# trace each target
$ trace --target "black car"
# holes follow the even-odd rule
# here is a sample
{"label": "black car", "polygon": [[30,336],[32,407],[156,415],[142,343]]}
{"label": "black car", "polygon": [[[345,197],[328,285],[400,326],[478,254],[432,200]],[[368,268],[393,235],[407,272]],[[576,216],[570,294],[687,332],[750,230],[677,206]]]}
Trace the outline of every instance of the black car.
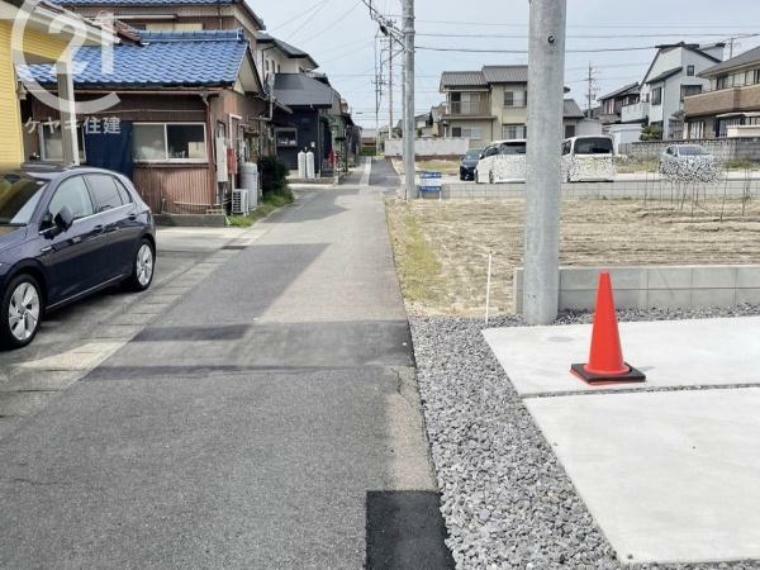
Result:
{"label": "black car", "polygon": [[471,180],[475,180],[475,173],[482,153],[482,149],[474,149],[467,152],[467,153],[462,159],[460,163],[460,180],[464,181]]}
{"label": "black car", "polygon": [[17,171],[0,172],[0,343],[8,348],[20,348],[32,342],[46,313],[113,285],[123,283],[138,291],[146,290],[152,283],[156,256],[154,219],[149,208],[142,200],[129,179],[111,171],[92,168],[56,168],[32,166]]}

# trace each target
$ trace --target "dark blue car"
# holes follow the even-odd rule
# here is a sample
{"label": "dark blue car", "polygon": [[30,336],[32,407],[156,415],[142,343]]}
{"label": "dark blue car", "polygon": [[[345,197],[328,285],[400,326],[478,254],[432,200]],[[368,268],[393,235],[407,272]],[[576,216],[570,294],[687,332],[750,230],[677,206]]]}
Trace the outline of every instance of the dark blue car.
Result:
{"label": "dark blue car", "polygon": [[47,168],[40,165],[13,172],[0,172],[0,344],[8,348],[20,348],[33,341],[45,313],[81,299],[110,286],[123,283],[137,291],[146,290],[152,282],[156,255],[154,221],[150,210],[127,178],[111,171],[91,168]]}

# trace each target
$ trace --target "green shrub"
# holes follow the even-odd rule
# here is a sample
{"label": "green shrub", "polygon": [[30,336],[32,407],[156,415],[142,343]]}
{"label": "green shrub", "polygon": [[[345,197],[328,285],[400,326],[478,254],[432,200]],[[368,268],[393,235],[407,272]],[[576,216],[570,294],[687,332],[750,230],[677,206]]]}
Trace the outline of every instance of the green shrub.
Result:
{"label": "green shrub", "polygon": [[644,142],[655,141],[661,141],[663,138],[663,130],[661,126],[655,125],[651,125],[643,128],[641,133],[640,140]]}
{"label": "green shrub", "polygon": [[262,187],[262,191],[264,195],[274,194],[286,196],[290,196],[290,189],[288,188],[287,177],[289,173],[289,168],[283,161],[271,156],[265,156],[260,159],[258,163],[259,174],[261,178]]}

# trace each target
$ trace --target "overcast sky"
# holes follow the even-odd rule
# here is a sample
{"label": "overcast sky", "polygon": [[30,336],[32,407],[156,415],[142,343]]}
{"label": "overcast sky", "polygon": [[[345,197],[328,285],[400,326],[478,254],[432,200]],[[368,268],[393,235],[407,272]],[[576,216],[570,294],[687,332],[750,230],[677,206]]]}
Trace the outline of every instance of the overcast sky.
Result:
{"label": "overcast sky", "polygon": [[[760,0],[568,0],[568,49],[633,48],[684,40],[697,43],[722,41],[733,35],[760,33]],[[356,121],[367,127],[375,127],[375,90],[372,84],[375,65],[375,34],[377,29],[361,0],[248,0],[254,10],[263,18],[270,33],[309,52],[352,107]],[[443,70],[476,70],[485,64],[527,64],[527,54],[429,52],[424,47],[527,50],[528,0],[416,0],[417,32],[417,113],[425,112],[443,99],[437,88]],[[584,81],[589,63],[594,66],[597,92],[601,95],[627,83],[641,79],[654,54],[654,49],[607,53],[567,53],[566,83],[572,90],[570,94],[585,109],[587,85]],[[401,12],[401,0],[374,0],[374,5],[386,14],[398,16]],[[760,37],[737,39],[735,54],[760,45]],[[395,119],[401,115],[400,64],[396,70]],[[388,91],[383,96],[381,124],[388,122]]]}

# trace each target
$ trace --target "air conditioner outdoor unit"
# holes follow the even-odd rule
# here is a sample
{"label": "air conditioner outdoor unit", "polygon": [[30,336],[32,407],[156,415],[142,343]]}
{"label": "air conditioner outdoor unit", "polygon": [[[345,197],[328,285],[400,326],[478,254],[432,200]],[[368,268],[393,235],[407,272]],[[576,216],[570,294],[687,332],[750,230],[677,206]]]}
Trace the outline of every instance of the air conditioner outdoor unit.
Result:
{"label": "air conditioner outdoor unit", "polygon": [[248,215],[250,211],[249,191],[244,189],[239,190],[234,190],[232,196],[232,213],[238,215]]}

